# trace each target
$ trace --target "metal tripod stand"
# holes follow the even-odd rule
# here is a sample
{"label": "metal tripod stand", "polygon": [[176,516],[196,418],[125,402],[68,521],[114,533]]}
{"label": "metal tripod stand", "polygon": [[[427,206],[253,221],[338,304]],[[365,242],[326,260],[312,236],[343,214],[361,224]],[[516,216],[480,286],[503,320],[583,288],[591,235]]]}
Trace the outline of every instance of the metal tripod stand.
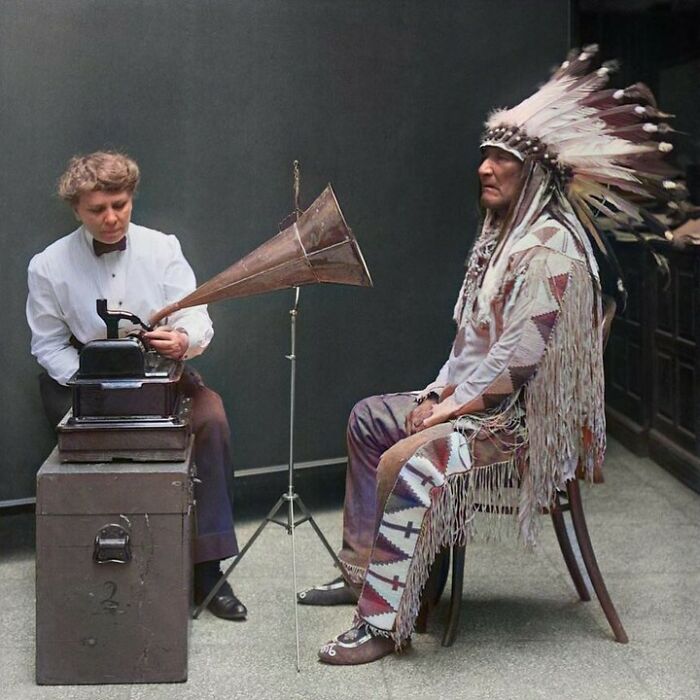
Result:
{"label": "metal tripod stand", "polygon": [[[297,600],[295,529],[300,525],[308,521],[337,566],[342,565],[308,509],[294,488],[294,451],[296,372],[296,322],[299,309],[300,287],[294,287],[294,303],[290,311],[290,354],[285,356],[290,362],[290,390],[288,487],[245,545],[229,566],[203,601],[194,612],[193,616],[195,620],[216,594],[268,524],[272,523],[283,527],[292,538],[293,600],[295,615],[296,654],[296,670],[300,671],[299,626]],[[298,213],[298,193],[299,181],[298,162],[295,160],[295,205]],[[277,515],[287,504],[287,520],[278,519]],[[302,516],[297,519],[295,514],[295,503]]]}

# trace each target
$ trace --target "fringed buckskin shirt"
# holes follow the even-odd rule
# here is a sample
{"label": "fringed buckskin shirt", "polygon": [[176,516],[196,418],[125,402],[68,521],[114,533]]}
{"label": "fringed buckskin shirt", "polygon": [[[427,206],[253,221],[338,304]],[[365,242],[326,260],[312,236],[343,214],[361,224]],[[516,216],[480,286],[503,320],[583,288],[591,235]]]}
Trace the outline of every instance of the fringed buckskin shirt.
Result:
{"label": "fringed buckskin shirt", "polygon": [[486,225],[475,245],[455,309],[457,331],[450,355],[436,378],[420,395],[436,392],[441,398],[434,410],[471,441],[478,434],[510,434],[519,447],[512,455],[513,464],[520,476],[520,534],[527,543],[535,542],[534,524],[537,509],[549,506],[554,492],[573,476],[580,460],[588,476],[602,463],[605,447],[604,397],[603,391],[601,303],[597,272],[590,250],[570,228],[544,211],[518,233],[514,230],[497,251],[497,231]]}

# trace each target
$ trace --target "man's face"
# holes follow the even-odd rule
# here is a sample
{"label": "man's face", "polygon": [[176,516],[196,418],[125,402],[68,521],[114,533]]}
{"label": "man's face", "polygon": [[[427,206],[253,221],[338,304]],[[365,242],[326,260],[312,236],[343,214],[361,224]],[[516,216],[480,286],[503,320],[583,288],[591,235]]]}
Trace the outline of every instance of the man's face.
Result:
{"label": "man's face", "polygon": [[82,193],[74,208],[76,215],[91,235],[96,239],[104,243],[115,243],[125,236],[128,228],[132,211],[133,197],[132,193],[127,191],[115,192],[94,191]]}
{"label": "man's face", "polygon": [[481,202],[482,206],[499,214],[503,214],[514,199],[518,195],[522,166],[522,162],[512,154],[493,146],[487,146],[482,150],[483,160],[478,169],[478,173],[481,185]]}

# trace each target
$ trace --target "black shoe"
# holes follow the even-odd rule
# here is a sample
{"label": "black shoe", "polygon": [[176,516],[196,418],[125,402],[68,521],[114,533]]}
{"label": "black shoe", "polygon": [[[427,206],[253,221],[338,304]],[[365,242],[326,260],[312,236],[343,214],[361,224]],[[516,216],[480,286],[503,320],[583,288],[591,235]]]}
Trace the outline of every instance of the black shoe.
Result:
{"label": "black shoe", "polygon": [[[216,616],[223,619],[241,621],[246,619],[247,613],[247,607],[240,601],[231,588],[228,582],[224,582],[207,606],[207,609]],[[208,592],[204,594],[201,590],[195,589],[195,604],[199,605],[206,599]]]}
{"label": "black shoe", "polygon": [[208,604],[207,608],[211,613],[220,618],[228,620],[241,621],[246,620],[247,614],[247,608],[237,597],[227,582],[222,585],[217,593]]}
{"label": "black shoe", "polygon": [[351,605],[356,605],[358,598],[358,594],[341,576],[326,584],[318,585],[300,592],[297,595],[297,603],[304,605],[316,605],[321,606],[342,605],[346,604]]}
{"label": "black shoe", "polygon": [[[246,619],[247,613],[247,608],[236,596],[226,580],[206,607],[209,611],[216,616],[223,619],[241,621]],[[196,564],[194,568],[195,602],[198,605],[202,603],[221,577],[219,561],[208,561]]]}

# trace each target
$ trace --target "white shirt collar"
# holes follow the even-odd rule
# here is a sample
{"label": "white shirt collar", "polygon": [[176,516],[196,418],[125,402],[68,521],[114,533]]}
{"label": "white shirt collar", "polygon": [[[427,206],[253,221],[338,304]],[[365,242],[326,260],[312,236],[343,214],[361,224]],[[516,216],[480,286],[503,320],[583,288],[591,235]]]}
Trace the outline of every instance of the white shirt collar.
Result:
{"label": "white shirt collar", "polygon": [[[93,251],[93,242],[95,239],[85,226],[82,223],[81,226],[82,232],[85,240],[89,246],[91,251]],[[132,227],[132,223],[130,222],[127,229],[125,236],[127,240],[127,250],[130,243],[129,235]]]}

